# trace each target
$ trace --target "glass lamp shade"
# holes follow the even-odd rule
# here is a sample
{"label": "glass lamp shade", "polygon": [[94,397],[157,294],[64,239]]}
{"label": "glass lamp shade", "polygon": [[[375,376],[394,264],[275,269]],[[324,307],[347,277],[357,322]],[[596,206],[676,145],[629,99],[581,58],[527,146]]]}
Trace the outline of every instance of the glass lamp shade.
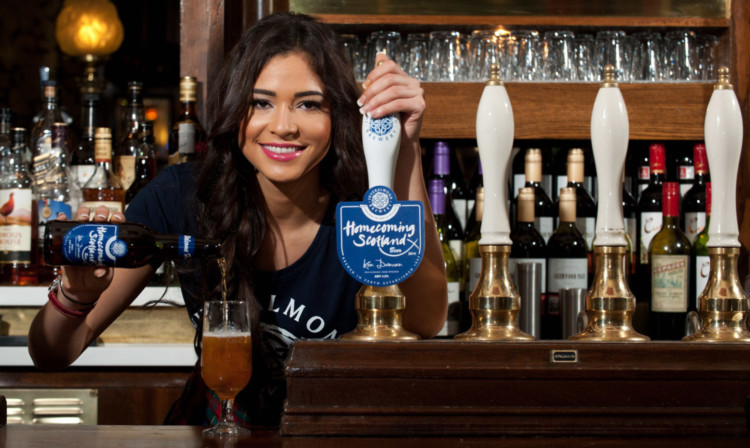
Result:
{"label": "glass lamp shade", "polygon": [[123,26],[120,20],[115,6],[107,0],[65,0],[63,7],[57,18],[56,25],[56,39],[62,51],[66,54],[73,56],[81,56],[85,55],[104,56],[111,54],[118,49],[124,38]]}

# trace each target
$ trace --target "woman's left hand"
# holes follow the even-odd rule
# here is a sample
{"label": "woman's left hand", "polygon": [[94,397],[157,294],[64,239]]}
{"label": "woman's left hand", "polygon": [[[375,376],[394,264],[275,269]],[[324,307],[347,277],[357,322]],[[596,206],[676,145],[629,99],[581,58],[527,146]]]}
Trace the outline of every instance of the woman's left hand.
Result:
{"label": "woman's left hand", "polygon": [[398,64],[391,60],[382,52],[376,55],[376,66],[368,75],[363,84],[364,91],[358,100],[362,114],[368,113],[374,118],[379,118],[394,113],[400,113],[403,132],[402,137],[412,141],[418,139],[423,115],[425,108],[424,92],[418,80],[409,76]]}

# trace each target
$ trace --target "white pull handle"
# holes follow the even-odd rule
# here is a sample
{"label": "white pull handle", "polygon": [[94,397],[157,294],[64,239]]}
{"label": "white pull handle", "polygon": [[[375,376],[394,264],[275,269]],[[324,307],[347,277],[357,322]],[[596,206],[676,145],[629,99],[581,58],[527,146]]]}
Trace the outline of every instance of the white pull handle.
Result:
{"label": "white pull handle", "polygon": [[511,245],[509,220],[507,206],[507,190],[508,168],[514,136],[514,120],[511,104],[505,88],[499,78],[499,71],[497,65],[493,63],[490,80],[484,88],[477,110],[476,131],[479,154],[484,174],[484,207],[479,245]]}
{"label": "white pull handle", "polygon": [[725,66],[719,69],[719,80],[713,92],[707,108],[704,127],[706,151],[711,175],[712,191],[711,219],[709,226],[709,239],[707,247],[740,247],[736,205],[736,183],[742,143],[743,129],[742,117],[737,98],[729,81],[729,71]]}
{"label": "white pull handle", "polygon": [[398,115],[394,114],[377,119],[373,119],[365,115],[362,122],[362,131],[363,145],[366,161],[370,188],[377,186],[385,186],[392,190],[395,170],[395,165],[398,154],[401,132],[401,124]]}
{"label": "white pull handle", "polygon": [[620,90],[614,80],[614,67],[610,65],[605,67],[604,76],[605,80],[599,90],[594,105],[591,118],[591,141],[597,173],[598,197],[595,246],[626,246],[622,200],[622,174],[625,162],[629,136],[629,120],[626,106]]}

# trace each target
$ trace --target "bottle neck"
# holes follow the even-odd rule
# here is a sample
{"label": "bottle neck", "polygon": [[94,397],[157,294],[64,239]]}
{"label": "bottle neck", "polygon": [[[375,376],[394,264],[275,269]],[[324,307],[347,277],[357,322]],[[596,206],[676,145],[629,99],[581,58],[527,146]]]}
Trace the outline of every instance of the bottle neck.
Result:
{"label": "bottle neck", "polygon": [[94,101],[86,101],[83,108],[82,121],[81,126],[82,124],[83,137],[90,139],[94,137],[95,128],[99,125],[97,117],[98,117],[98,103]]}
{"label": "bottle neck", "polygon": [[197,122],[197,105],[196,101],[192,100],[181,101],[179,111],[179,115],[185,119],[190,119]]}
{"label": "bottle neck", "polygon": [[156,236],[156,245],[161,249],[164,259],[176,260],[180,259],[201,258],[219,258],[221,245],[218,241],[202,238],[198,238],[188,235],[166,234],[160,234]]}
{"label": "bottle neck", "polygon": [[560,223],[575,223],[576,219],[576,206],[575,201],[560,201],[559,212]]}
{"label": "bottle neck", "polygon": [[434,161],[434,174],[437,176],[446,176],[450,174],[450,159],[448,154],[435,154]]}
{"label": "bottle neck", "polygon": [[663,171],[659,171],[655,172],[651,170],[649,183],[652,184],[657,185],[661,185],[664,181],[665,177],[665,173]]}

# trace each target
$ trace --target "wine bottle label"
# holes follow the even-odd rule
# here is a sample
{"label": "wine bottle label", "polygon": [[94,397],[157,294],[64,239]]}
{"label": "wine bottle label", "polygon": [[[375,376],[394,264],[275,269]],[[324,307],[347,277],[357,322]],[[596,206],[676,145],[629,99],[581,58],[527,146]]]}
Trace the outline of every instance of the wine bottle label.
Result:
{"label": "wine bottle label", "polygon": [[687,312],[687,293],[689,265],[689,259],[688,255],[652,255],[652,264],[651,268],[652,276],[652,299],[651,310],[655,312]]}
{"label": "wine bottle label", "polygon": [[27,263],[31,261],[32,237],[32,189],[0,189],[0,263]]}
{"label": "wine bottle label", "polygon": [[181,235],[178,241],[178,253],[180,257],[184,259],[188,259],[192,257],[195,251],[195,246],[193,237],[189,235]]}
{"label": "wine bottle label", "polygon": [[661,230],[663,218],[662,212],[641,212],[641,225],[640,232],[641,240],[639,258],[641,264],[648,264],[648,249],[651,241],[656,234]]}
{"label": "wine bottle label", "polygon": [[123,190],[126,191],[135,180],[136,170],[135,171],[136,160],[136,156],[116,156],[115,161],[114,174],[118,176],[121,182]]}
{"label": "wine bottle label", "polygon": [[638,179],[642,181],[648,181],[650,178],[650,167],[647,165],[643,165],[638,168]]}
{"label": "wine bottle label", "polygon": [[481,271],[481,258],[477,257],[478,258],[471,258],[469,261],[469,272],[466,278],[466,298],[473,292],[477,285],[480,277]]}
{"label": "wine bottle label", "polygon": [[515,285],[519,285],[518,272],[517,264],[524,263],[539,263],[541,266],[541,293],[544,294],[546,293],[546,263],[546,259],[542,258],[509,258],[508,265],[509,269],[509,273],[511,276]]}
{"label": "wine bottle label", "polygon": [[595,217],[576,217],[576,225],[583,236],[586,242],[588,251],[593,251],[593,242],[595,235],[596,230],[595,221]]}
{"label": "wine bottle label", "polygon": [[195,125],[192,123],[180,123],[178,126],[178,153],[183,154],[191,154],[195,153]]}
{"label": "wine bottle label", "polygon": [[[680,181],[684,181],[688,180],[693,181],[695,172],[694,166],[690,165],[680,165],[679,168],[679,177]],[[689,182],[684,185],[688,185],[688,190],[692,186],[692,182]]]}
{"label": "wine bottle label", "polygon": [[86,183],[93,175],[96,169],[96,165],[72,165],[70,168],[72,174],[79,188],[82,188]]}
{"label": "wine bottle label", "polygon": [[454,336],[459,333],[459,324],[460,312],[459,297],[460,287],[459,282],[452,282],[447,282],[448,294],[448,312],[446,321],[440,331],[438,332],[437,336]]}
{"label": "wine bottle label", "polygon": [[695,239],[698,234],[705,228],[706,218],[705,212],[687,212],[685,215],[685,228],[684,230],[686,235],[692,243]]}
{"label": "wine bottle label", "polygon": [[44,241],[45,225],[47,221],[56,219],[59,213],[64,213],[68,220],[72,219],[72,209],[71,205],[65,202],[48,199],[41,199],[37,201],[37,224],[38,246],[43,247]]}
{"label": "wine bottle label", "polygon": [[549,258],[547,267],[548,273],[547,290],[547,302],[545,308],[548,315],[560,315],[560,302],[559,291],[564,288],[588,288],[588,262],[586,258]]}
{"label": "wine bottle label", "polygon": [[535,227],[544,239],[546,243],[554,232],[554,217],[535,217]]}
{"label": "wine bottle label", "polygon": [[128,246],[124,241],[118,238],[119,229],[118,225],[96,223],[76,225],[63,235],[62,248],[62,256],[72,264],[83,265],[94,265],[115,266],[118,260],[126,255],[128,251]]}
{"label": "wine bottle label", "polygon": [[710,270],[710,256],[697,256],[695,261],[696,265],[695,278],[696,289],[695,304],[697,310],[699,306],[698,298],[705,288],[707,284]]}

